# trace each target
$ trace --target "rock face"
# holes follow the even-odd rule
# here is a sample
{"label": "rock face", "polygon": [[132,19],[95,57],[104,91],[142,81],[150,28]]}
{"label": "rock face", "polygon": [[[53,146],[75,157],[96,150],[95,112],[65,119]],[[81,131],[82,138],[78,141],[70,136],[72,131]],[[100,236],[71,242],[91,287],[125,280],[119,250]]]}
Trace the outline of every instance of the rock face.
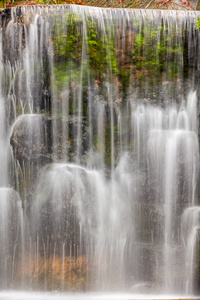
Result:
{"label": "rock face", "polygon": [[11,138],[11,144],[14,150],[15,156],[19,161],[32,160],[36,160],[40,158],[40,156],[47,154],[46,143],[47,137],[45,136],[46,130],[45,125],[45,121],[41,115],[25,115],[19,117],[16,121]]}
{"label": "rock face", "polygon": [[[9,269],[1,286],[6,289],[9,281],[14,286],[77,291],[84,290],[117,291],[126,289],[135,292],[145,292],[195,293],[198,289],[198,246],[197,228],[199,221],[199,199],[197,193],[199,166],[198,120],[199,34],[195,27],[195,21],[200,14],[193,12],[171,12],[144,10],[109,10],[78,6],[63,6],[25,7],[14,8],[1,14],[0,61],[0,111],[1,115],[0,142],[0,161],[6,156],[4,180],[0,184],[0,190],[5,187],[17,191],[18,201],[8,200],[10,207],[5,206],[1,211],[5,212],[6,226],[0,234],[0,238],[9,241],[1,255],[7,259],[3,270]],[[182,218],[189,207],[196,212],[187,218]],[[190,249],[192,254],[189,263],[186,258]],[[5,156],[4,149],[10,149],[9,155]],[[13,261],[10,265],[6,251]],[[2,204],[7,199],[4,193]]]}

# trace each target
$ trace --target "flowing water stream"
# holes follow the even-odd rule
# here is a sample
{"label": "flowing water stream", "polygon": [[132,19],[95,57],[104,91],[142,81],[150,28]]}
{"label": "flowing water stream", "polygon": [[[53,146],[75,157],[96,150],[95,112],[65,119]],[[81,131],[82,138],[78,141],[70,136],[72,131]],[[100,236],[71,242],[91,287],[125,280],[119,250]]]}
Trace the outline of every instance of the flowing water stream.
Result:
{"label": "flowing water stream", "polygon": [[[0,256],[0,284],[2,289],[25,289],[79,292],[128,292],[132,296],[140,294],[153,295],[157,293],[171,295],[193,296],[199,294],[200,267],[199,250],[200,211],[199,190],[199,65],[200,35],[195,23],[199,13],[195,12],[107,9],[70,5],[55,6],[17,7],[0,15],[1,24],[0,39]],[[12,292],[8,297],[12,300]]]}

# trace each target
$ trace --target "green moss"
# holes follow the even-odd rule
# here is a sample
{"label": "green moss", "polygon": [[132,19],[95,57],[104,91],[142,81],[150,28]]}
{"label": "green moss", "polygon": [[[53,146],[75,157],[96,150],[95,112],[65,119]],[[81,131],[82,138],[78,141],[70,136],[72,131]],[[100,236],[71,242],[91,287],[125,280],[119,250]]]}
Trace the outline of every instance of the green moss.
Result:
{"label": "green moss", "polygon": [[[77,82],[80,78],[81,74],[83,74],[82,78],[87,81],[88,76],[84,76],[89,72],[90,76],[94,78],[105,72],[112,76],[117,74],[118,70],[118,66],[115,51],[115,40],[116,38],[114,34],[108,34],[111,28],[106,28],[107,34],[107,39],[102,38],[102,33],[99,28],[97,21],[86,19],[86,23],[83,23],[83,21],[79,15],[72,12],[67,12],[64,17],[64,19],[59,16],[57,17],[55,22],[52,26],[52,32],[51,36],[55,53],[54,58],[56,64],[60,63],[60,66],[56,66],[55,70],[56,74],[56,86],[59,91],[64,82],[70,78],[73,72],[73,79]],[[87,33],[84,31],[85,25],[87,28]],[[87,83],[83,81],[83,85]]]}
{"label": "green moss", "polygon": [[136,66],[136,69],[139,70],[143,69],[149,77],[157,77],[157,81],[162,78],[163,73],[165,73],[165,79],[171,79],[176,78],[181,75],[182,65],[183,42],[183,38],[180,33],[180,39],[178,44],[175,35],[177,33],[175,29],[173,34],[168,35],[168,26],[153,27],[151,31],[149,29],[151,25],[146,21],[142,30],[136,35],[134,43],[133,57],[133,61]]}
{"label": "green moss", "polygon": [[[196,21],[196,29],[200,29],[200,17],[198,17]],[[199,6],[199,3],[198,4]]]}
{"label": "green moss", "polygon": [[124,99],[126,96],[126,94],[128,90],[130,82],[130,70],[129,68],[127,69],[122,69],[119,73],[119,79],[122,85],[122,93]]}

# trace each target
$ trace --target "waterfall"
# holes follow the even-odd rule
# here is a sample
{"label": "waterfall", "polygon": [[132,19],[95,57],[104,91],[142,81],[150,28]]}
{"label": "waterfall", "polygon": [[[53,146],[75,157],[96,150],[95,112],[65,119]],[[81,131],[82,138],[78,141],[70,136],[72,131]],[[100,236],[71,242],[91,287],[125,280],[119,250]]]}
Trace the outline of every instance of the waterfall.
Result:
{"label": "waterfall", "polygon": [[40,290],[122,292],[155,294],[156,293],[190,295],[199,294],[199,243],[200,203],[198,195],[199,185],[199,88],[198,84],[200,35],[194,26],[199,12],[115,9],[108,9],[71,5],[25,6],[12,8],[10,15],[0,17],[0,167],[0,278],[2,289],[15,288]]}
{"label": "waterfall", "polygon": [[185,284],[187,293],[191,293],[194,288],[194,282],[195,281],[190,279],[193,278],[195,271],[194,272],[195,264],[195,255],[198,240],[198,236],[199,214],[199,207],[197,206],[193,206],[188,208],[184,211],[182,218],[183,237],[186,245],[185,244],[186,249],[185,254],[185,264],[187,275]]}

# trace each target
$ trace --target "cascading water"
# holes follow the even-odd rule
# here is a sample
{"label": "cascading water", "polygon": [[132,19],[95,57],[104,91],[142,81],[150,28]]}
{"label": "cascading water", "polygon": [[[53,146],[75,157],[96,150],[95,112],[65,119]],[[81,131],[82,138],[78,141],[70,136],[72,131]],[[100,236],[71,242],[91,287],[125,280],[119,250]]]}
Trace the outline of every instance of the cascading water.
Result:
{"label": "cascading water", "polygon": [[71,6],[27,7],[12,8],[11,15],[1,16],[0,55],[0,163],[1,167],[0,182],[0,276],[2,288],[30,288],[47,290],[78,291],[128,291],[132,293],[160,293],[190,295],[199,293],[199,241],[200,209],[198,195],[199,169],[198,115],[199,33],[195,28],[196,13],[91,8],[92,7]]}
{"label": "cascading water", "polygon": [[12,152],[10,148],[9,135],[8,130],[7,109],[6,102],[8,99],[5,94],[4,86],[6,85],[6,78],[4,78],[4,73],[11,71],[9,64],[5,66],[2,60],[3,55],[2,52],[2,33],[0,39],[0,58],[1,56],[0,65],[0,123],[0,164],[1,168],[0,181],[0,265],[1,287],[6,288],[12,286],[14,271],[13,265],[15,261],[17,243],[21,243],[18,248],[23,252],[23,246],[24,246],[22,234],[23,232],[23,215],[21,202],[19,194],[11,187],[12,176],[9,176],[9,169],[11,169],[14,174],[14,170],[12,167],[13,163],[13,159]]}

